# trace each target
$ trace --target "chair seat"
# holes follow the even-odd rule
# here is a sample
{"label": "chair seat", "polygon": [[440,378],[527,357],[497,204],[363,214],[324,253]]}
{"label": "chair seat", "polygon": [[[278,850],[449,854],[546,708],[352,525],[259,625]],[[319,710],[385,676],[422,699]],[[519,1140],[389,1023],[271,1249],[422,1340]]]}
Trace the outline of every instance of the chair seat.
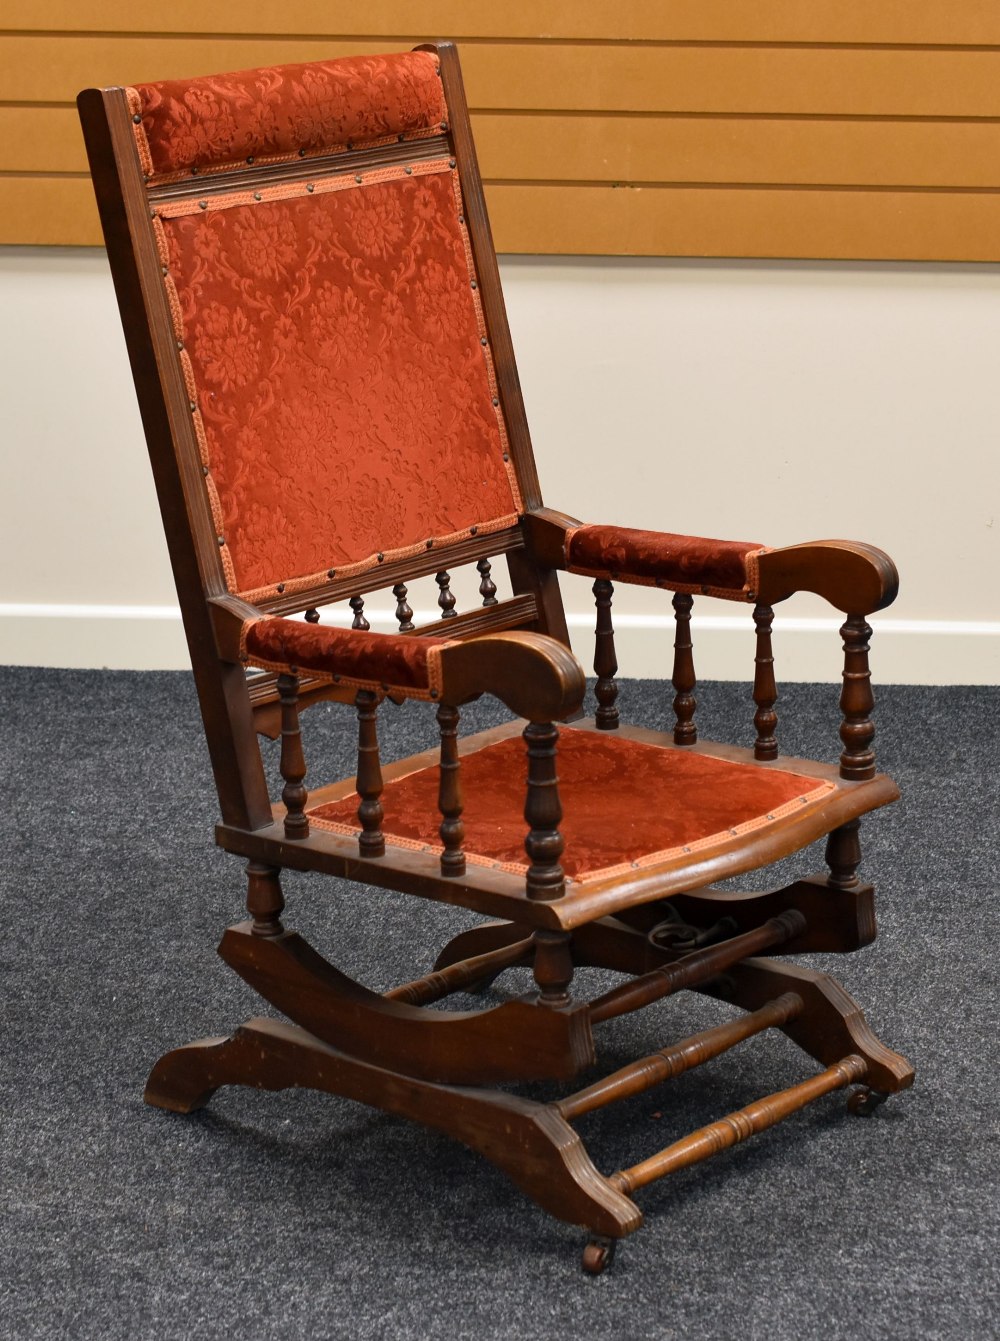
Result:
{"label": "chair seat", "polygon": [[[772,765],[747,762],[672,744],[669,737],[650,739],[655,733],[598,732],[583,726],[561,727],[558,748],[559,788],[564,814],[560,828],[566,842],[562,862],[568,880],[581,885],[657,865],[683,854],[701,854],[823,802],[836,788],[836,783],[824,777]],[[524,841],[525,748],[519,734],[489,741],[463,754],[461,768],[466,857],[469,862],[522,875],[527,869]],[[385,840],[393,846],[439,853],[438,766],[424,766],[388,778],[382,796]],[[314,806],[308,813],[313,826],[342,834],[358,834],[356,791]]]}

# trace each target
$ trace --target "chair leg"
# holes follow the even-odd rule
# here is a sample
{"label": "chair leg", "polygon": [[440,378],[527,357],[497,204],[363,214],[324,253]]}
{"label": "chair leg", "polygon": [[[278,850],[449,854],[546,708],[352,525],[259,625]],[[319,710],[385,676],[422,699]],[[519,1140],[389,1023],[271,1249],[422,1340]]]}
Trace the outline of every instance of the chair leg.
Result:
{"label": "chair leg", "polygon": [[296,1086],[334,1093],[422,1123],[446,1133],[489,1159],[538,1205],[557,1218],[587,1228],[591,1233],[617,1239],[635,1231],[643,1221],[637,1206],[595,1169],[579,1136],[551,1105],[544,1105],[503,1092],[444,1086],[406,1076],[344,1054],[293,1025],[271,1019],[252,1019],[229,1038],[209,1038],[169,1052],[158,1061],[149,1078],[145,1098],[152,1105],[185,1114],[205,1105],[217,1089],[233,1083],[272,1091]]}

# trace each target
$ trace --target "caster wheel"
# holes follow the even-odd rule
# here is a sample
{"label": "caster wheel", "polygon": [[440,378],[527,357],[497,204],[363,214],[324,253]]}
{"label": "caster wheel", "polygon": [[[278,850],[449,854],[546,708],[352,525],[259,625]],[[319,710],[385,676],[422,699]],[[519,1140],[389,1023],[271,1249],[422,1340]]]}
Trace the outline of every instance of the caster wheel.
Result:
{"label": "caster wheel", "polygon": [[601,1236],[593,1236],[585,1246],[582,1258],[582,1268],[585,1273],[593,1275],[599,1275],[612,1265],[617,1244],[616,1240]]}
{"label": "caster wheel", "polygon": [[848,1112],[856,1116],[870,1117],[889,1097],[887,1093],[872,1090],[866,1087],[861,1087],[853,1091],[847,1101]]}

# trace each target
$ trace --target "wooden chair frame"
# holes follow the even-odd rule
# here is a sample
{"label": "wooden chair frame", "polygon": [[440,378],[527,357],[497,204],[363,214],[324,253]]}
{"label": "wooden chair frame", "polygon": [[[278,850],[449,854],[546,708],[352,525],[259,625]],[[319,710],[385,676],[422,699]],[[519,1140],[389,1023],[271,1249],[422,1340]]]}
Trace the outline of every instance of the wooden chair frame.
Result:
{"label": "wooden chair frame", "polygon": [[[542,504],[455,49],[441,43],[422,48],[437,53],[451,120],[441,134],[418,146],[353,150],[336,161],[234,169],[215,180],[148,187],[140,168],[124,89],[86,90],[79,103],[221,806],[217,842],[247,861],[249,920],[225,932],[219,952],[232,968],[293,1022],[253,1019],[228,1038],[203,1040],[169,1052],[154,1067],[145,1096],[150,1103],[182,1113],[200,1107],[221,1085],[308,1086],[339,1093],[441,1129],[486,1155],[551,1214],[587,1228],[586,1269],[603,1270],[617,1241],[640,1226],[634,1190],[762,1130],[829,1091],[857,1083],[852,1110],[865,1113],[912,1082],[912,1067],[875,1038],[855,1002],[827,975],[758,956],[765,952],[854,951],[875,936],[873,889],[858,878],[860,815],[896,798],[895,784],[874,770],[866,616],[895,597],[896,571],[882,551],[854,542],[825,542],[760,553],[754,602],[756,747],[749,751],[697,742],[689,592],[676,593],[675,730],[667,735],[623,727],[617,720],[611,574],[596,577],[598,714],[574,727],[767,767],[785,767],[832,784],[826,799],[726,844],[571,888],[561,877],[555,723],[579,717],[586,681],[570,651],[557,578],[576,522]],[[263,179],[293,181],[321,170],[364,171],[370,164],[445,153],[457,161],[481,300],[524,511],[517,525],[450,546],[446,565],[478,562],[485,604],[456,616],[441,555],[433,552],[250,605],[229,592],[202,490],[199,457],[151,223],[159,204],[198,191],[249,189]],[[262,614],[287,616],[351,598],[362,630],[364,593],[392,587],[402,628],[417,639],[442,627],[413,629],[405,583],[437,573],[452,645],[441,653],[442,854],[386,848],[379,831],[379,794],[396,775],[438,762],[437,752],[381,770],[374,727],[378,695],[290,667],[248,680],[241,654],[246,621]],[[497,920],[454,938],[428,975],[380,996],[350,980],[283,924],[280,870],[311,870],[459,905]],[[782,1029],[825,1069],[794,1088],[763,1099],[608,1177],[598,1172],[570,1123],[585,1113],[664,1081],[771,1027]],[[818,593],[846,615],[840,766],[785,759],[778,754],[770,631],[773,605],[802,589]],[[484,693],[493,693],[526,722],[488,734],[495,741],[525,727],[528,878],[466,862],[461,851],[460,759],[483,739],[457,737],[458,707]],[[668,1046],[549,1105],[490,1087],[516,1080],[572,1080],[595,1061],[595,1032],[604,1021],[685,988],[724,998],[747,1012],[740,1019]],[[370,813],[360,841],[308,825],[299,716],[308,705],[330,699],[358,706],[358,776],[311,794],[312,805],[358,791]],[[761,867],[827,835],[827,872],[763,893],[741,894],[713,889],[713,882]],[[491,1008],[462,1012],[429,1009],[447,994],[480,989],[509,967],[531,964],[538,991]],[[598,965],[630,976],[625,984],[588,1003],[570,995],[574,966]],[[271,803],[256,734],[281,737],[282,803]],[[497,601],[488,563],[505,555],[514,596]]]}

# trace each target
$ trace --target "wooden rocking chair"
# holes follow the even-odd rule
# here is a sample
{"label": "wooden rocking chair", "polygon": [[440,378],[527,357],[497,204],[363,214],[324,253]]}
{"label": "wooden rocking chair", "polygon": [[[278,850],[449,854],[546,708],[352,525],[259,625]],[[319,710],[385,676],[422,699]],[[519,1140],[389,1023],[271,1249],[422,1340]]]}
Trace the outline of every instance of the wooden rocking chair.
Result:
{"label": "wooden rocking chair", "polygon": [[[224,932],[221,957],[292,1023],[255,1018],[232,1034],[168,1051],[151,1071],[147,1102],[186,1114],[227,1084],[328,1090],[441,1129],[492,1160],[544,1209],[589,1231],[583,1265],[596,1273],[643,1218],[631,1196],[645,1185],[759,1132],[832,1090],[855,1085],[850,1108],[864,1114],[913,1081],[911,1065],[876,1040],[855,1002],[829,976],[762,957],[762,952],[852,951],[874,940],[873,888],[859,879],[859,816],[897,798],[895,783],[875,771],[866,615],[891,603],[898,579],[889,557],[863,543],[826,541],[779,549],[581,523],[542,506],[456,53],[444,43],[405,53],[81,93],[79,104],[222,809],[216,842],[247,861],[249,920]],[[314,871],[462,906],[496,920],[455,937],[427,975],[380,995],[352,981],[282,923],[281,869]],[[599,1173],[571,1124],[582,1115],[670,1079],[770,1027],[782,1030],[823,1068],[792,1088],[763,1098],[618,1172]],[[779,756],[770,639],[773,604],[806,589],[845,613],[840,763],[832,765]],[[697,741],[690,621],[693,594],[749,604],[756,627],[753,750]],[[670,735],[619,724],[611,606],[613,581],[659,586],[674,592],[676,724]],[[544,1104],[495,1087],[543,1079],[572,1083],[593,1064],[602,1023],[686,988],[726,1000],[747,1012]],[[322,699],[357,707],[358,776],[307,793],[299,714]],[[435,703],[441,750],[381,769],[375,723],[380,703],[410,698]],[[595,579],[597,716],[582,720],[585,674],[570,651],[556,574],[560,569]],[[826,872],[754,895],[715,890],[712,882],[762,867],[826,836]],[[434,1002],[530,964],[538,990],[478,1011],[433,1010]],[[525,721],[460,738],[459,707],[491,693]],[[406,583],[436,574],[443,620],[414,629]],[[629,976],[595,1000],[575,999],[570,986],[577,965],[603,966]],[[363,611],[365,593],[392,588],[400,633],[371,633]],[[281,803],[270,800],[256,734],[281,738]],[[476,563],[482,606],[458,614],[449,572]],[[350,599],[352,629],[320,623],[320,607]],[[498,601],[489,560],[506,555],[513,596]]]}

